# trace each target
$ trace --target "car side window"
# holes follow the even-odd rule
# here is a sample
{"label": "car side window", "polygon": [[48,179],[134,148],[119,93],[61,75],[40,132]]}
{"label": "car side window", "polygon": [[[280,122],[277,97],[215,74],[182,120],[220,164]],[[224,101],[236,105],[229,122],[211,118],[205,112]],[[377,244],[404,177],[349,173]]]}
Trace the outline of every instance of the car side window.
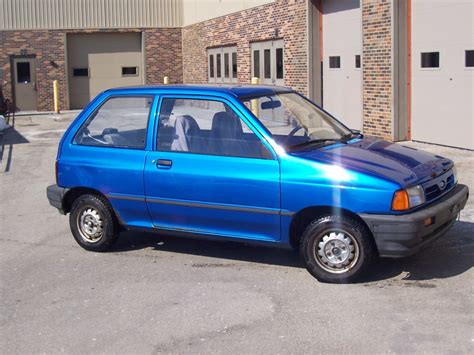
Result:
{"label": "car side window", "polygon": [[157,144],[158,151],[172,151],[224,156],[272,159],[272,155],[261,141],[230,107],[224,103],[219,101],[200,99],[177,99],[165,98],[162,102],[160,111]]}
{"label": "car side window", "polygon": [[80,145],[129,148],[138,149],[145,148],[147,127],[149,115],[153,100],[153,96],[140,97],[122,96],[110,98],[97,109],[80,129],[76,135],[74,142]]}

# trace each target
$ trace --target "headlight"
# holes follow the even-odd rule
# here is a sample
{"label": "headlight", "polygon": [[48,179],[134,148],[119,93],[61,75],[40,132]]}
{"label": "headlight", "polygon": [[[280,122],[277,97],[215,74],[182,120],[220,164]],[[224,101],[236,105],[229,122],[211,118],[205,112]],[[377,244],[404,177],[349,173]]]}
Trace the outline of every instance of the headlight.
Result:
{"label": "headlight", "polygon": [[455,185],[458,181],[457,171],[456,166],[453,165],[453,166],[452,170],[454,179],[454,183]]}
{"label": "headlight", "polygon": [[425,197],[423,188],[419,185],[406,189],[409,198],[410,208],[412,208],[420,205],[424,203],[425,203]]}
{"label": "headlight", "polygon": [[425,203],[425,197],[423,189],[420,185],[419,185],[405,189],[402,189],[395,192],[392,202],[392,210],[402,211],[407,210]]}

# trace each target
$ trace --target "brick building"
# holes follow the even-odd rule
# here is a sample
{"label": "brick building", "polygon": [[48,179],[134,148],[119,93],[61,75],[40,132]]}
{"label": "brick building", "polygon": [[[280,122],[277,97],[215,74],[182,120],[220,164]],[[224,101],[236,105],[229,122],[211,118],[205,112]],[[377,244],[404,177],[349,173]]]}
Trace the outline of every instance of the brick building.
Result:
{"label": "brick building", "polygon": [[167,75],[172,83],[249,83],[252,77],[259,77],[263,84],[290,86],[307,95],[352,128],[361,129],[366,133],[394,140],[411,139],[465,148],[474,149],[474,69],[474,0],[173,0],[122,0],[98,0],[33,2],[25,0],[0,0],[0,74],[4,96],[14,99],[19,109],[52,111],[52,80],[59,80],[62,109],[80,108],[99,92],[109,87],[142,84],[158,84]]}

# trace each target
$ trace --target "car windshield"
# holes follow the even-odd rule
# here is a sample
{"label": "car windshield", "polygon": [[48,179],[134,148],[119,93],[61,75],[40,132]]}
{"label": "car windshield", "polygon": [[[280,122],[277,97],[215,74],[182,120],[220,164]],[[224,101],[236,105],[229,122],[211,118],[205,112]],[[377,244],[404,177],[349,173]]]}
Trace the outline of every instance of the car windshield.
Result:
{"label": "car windshield", "polygon": [[252,112],[267,129],[271,134],[275,141],[289,151],[314,145],[318,146],[346,140],[352,137],[353,133],[349,129],[302,96],[293,92],[289,92],[246,98],[241,100]]}

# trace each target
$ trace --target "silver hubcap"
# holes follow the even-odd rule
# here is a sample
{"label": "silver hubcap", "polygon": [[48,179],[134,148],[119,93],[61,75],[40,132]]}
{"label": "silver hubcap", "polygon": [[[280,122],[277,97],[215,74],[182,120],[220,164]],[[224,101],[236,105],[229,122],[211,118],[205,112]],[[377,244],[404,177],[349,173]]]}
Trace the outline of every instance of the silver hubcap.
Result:
{"label": "silver hubcap", "polygon": [[344,273],[351,269],[357,262],[359,258],[359,247],[354,237],[350,234],[341,230],[331,230],[320,234],[316,240],[314,250],[314,255],[317,262],[323,269],[331,273]]}
{"label": "silver hubcap", "polygon": [[96,243],[102,238],[103,234],[103,221],[101,216],[99,212],[93,208],[87,207],[81,211],[78,215],[78,219],[77,221],[79,230],[82,238],[86,241],[90,243]]}

